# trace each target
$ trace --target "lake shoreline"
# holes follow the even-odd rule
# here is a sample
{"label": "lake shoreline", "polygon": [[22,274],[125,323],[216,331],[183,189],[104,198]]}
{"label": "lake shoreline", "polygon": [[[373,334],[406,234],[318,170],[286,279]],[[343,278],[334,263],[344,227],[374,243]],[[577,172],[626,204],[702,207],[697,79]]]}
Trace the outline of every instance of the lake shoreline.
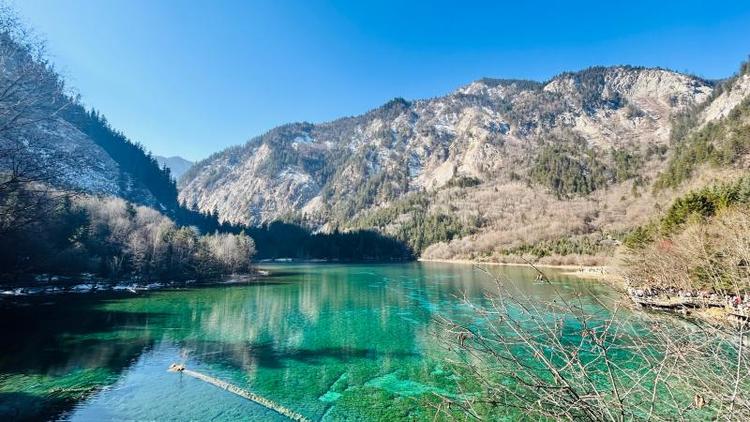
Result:
{"label": "lake shoreline", "polygon": [[[112,293],[135,294],[164,290],[229,285],[258,282],[271,276],[271,272],[257,267],[253,273],[230,275],[214,278],[163,281],[153,280],[146,281],[120,280],[115,281],[102,278],[83,275],[78,277],[62,276],[50,276],[48,280],[36,282],[26,282],[14,284],[7,284],[0,288],[0,299],[30,296],[47,296],[73,294],[93,294]],[[533,268],[563,270],[561,274],[583,279],[600,280],[612,285],[617,276],[609,272],[607,266],[564,265],[537,264],[533,263]],[[511,263],[480,261],[460,259],[435,259],[419,258],[413,261],[404,262],[439,263],[469,265],[532,267],[529,263]],[[320,260],[307,260],[275,259],[259,261],[259,265],[270,264],[302,263],[325,264],[336,264],[341,262]],[[394,262],[381,262],[389,265]]]}
{"label": "lake shoreline", "polygon": [[[609,267],[603,266],[564,265],[538,264],[534,263],[533,267],[562,270],[561,274],[584,279],[600,281],[620,292],[627,301],[629,306],[642,312],[655,312],[673,316],[680,315],[684,317],[689,316],[698,320],[714,324],[720,323],[724,325],[734,323],[729,319],[730,313],[725,310],[719,310],[715,308],[699,308],[689,309],[685,308],[675,309],[662,309],[658,307],[645,306],[625,291],[624,281],[621,276],[607,272]],[[532,267],[532,265],[525,263],[512,263],[490,262],[467,260],[433,259],[427,259],[419,258],[418,262],[474,265]]]}
{"label": "lake shoreline", "polygon": [[610,272],[611,267],[603,266],[569,265],[562,265],[527,263],[512,263],[488,261],[481,261],[462,259],[441,259],[419,258],[417,262],[472,265],[505,266],[534,267],[561,270],[568,270],[561,274],[573,276],[580,278],[593,279],[606,279],[618,277]]}
{"label": "lake shoreline", "polygon": [[115,281],[98,278],[72,277],[67,277],[63,280],[55,281],[45,281],[34,284],[29,282],[20,284],[3,286],[0,290],[0,301],[5,298],[10,299],[18,297],[93,294],[105,294],[120,293],[128,295],[173,289],[182,289],[200,287],[206,287],[258,282],[270,275],[269,271],[257,270],[253,273],[229,275],[220,277],[199,279],[158,281],[151,280],[147,281],[120,280]]}

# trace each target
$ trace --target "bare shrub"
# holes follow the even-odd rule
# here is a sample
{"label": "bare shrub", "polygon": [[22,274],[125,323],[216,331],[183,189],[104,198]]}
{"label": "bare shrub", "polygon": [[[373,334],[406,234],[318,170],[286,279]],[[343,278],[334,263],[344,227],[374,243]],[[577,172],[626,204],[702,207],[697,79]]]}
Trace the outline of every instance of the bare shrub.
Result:
{"label": "bare shrub", "polygon": [[611,421],[634,420],[748,420],[750,416],[750,355],[743,343],[745,328],[686,324],[669,317],[633,312],[615,303],[602,303],[585,294],[570,295],[557,292],[548,300],[542,302],[526,295],[511,283],[492,276],[487,270],[479,269],[495,279],[496,290],[487,293],[481,303],[464,298],[468,313],[460,319],[439,319],[440,337],[450,353],[449,360],[458,376],[459,394],[442,396],[436,410],[443,416],[462,420],[510,417],[533,419]]}
{"label": "bare shrub", "polygon": [[249,237],[243,234],[237,235],[225,233],[215,233],[215,234],[203,237],[203,241],[211,255],[217,260],[224,269],[224,273],[240,273],[250,271],[250,258],[256,253],[254,241]]}
{"label": "bare shrub", "polygon": [[658,287],[665,288],[671,287],[687,290],[707,290],[727,294],[743,294],[750,291],[750,227],[750,207],[735,207],[723,211],[708,221],[695,220],[688,223],[679,233],[659,239],[640,248],[633,249],[626,254],[623,260],[623,273],[632,286]]}

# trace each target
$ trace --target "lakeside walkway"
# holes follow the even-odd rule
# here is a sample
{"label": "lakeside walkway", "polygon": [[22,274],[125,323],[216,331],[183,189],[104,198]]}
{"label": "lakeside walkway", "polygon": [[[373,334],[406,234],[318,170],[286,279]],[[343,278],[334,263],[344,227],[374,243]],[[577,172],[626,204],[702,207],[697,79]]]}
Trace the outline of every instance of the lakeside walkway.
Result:
{"label": "lakeside walkway", "polygon": [[686,292],[672,289],[667,290],[647,289],[638,289],[628,288],[628,294],[632,301],[642,307],[651,309],[686,313],[693,309],[707,309],[712,308],[724,310],[729,321],[740,323],[750,322],[750,302],[747,295],[743,297],[739,295],[727,295],[723,296],[713,293]]}

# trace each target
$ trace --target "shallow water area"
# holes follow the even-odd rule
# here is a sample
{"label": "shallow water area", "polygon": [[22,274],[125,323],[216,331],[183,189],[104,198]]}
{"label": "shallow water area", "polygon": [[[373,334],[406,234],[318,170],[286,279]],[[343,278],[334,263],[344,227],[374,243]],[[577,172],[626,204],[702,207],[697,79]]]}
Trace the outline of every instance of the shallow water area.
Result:
{"label": "shallow water area", "polygon": [[[406,418],[431,420],[434,412],[427,399],[435,394],[454,394],[455,377],[444,364],[445,353],[435,336],[437,315],[461,319],[467,312],[459,297],[465,295],[481,303],[485,291],[493,287],[492,280],[469,265],[428,263],[370,265],[308,264],[262,265],[271,275],[257,281],[217,286],[125,294],[71,295],[19,298],[2,302],[0,320],[4,334],[0,343],[0,415],[3,419],[130,420],[285,420],[262,406],[195,379],[166,370],[174,361],[265,397],[315,420],[399,420]],[[593,304],[616,296],[607,286],[550,272],[551,284],[537,283],[535,271],[520,267],[495,267],[489,270],[500,274],[529,296],[547,301],[560,291],[564,295],[583,291]]]}

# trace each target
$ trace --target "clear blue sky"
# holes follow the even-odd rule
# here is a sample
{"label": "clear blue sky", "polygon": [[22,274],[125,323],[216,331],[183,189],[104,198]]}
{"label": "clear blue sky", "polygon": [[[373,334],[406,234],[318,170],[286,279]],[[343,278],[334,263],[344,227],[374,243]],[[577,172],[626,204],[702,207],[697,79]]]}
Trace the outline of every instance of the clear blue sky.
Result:
{"label": "clear blue sky", "polygon": [[711,78],[729,77],[750,52],[750,1],[569,1],[377,1],[284,1],[50,0],[16,0],[15,6],[25,21],[47,39],[52,59],[86,103],[102,111],[115,127],[157,154],[199,159],[228,146],[239,144],[279,124],[294,121],[320,122],[364,112],[396,96],[412,99],[441,95],[482,76],[544,80],[562,71],[579,69],[592,65],[626,64],[667,67]]}

